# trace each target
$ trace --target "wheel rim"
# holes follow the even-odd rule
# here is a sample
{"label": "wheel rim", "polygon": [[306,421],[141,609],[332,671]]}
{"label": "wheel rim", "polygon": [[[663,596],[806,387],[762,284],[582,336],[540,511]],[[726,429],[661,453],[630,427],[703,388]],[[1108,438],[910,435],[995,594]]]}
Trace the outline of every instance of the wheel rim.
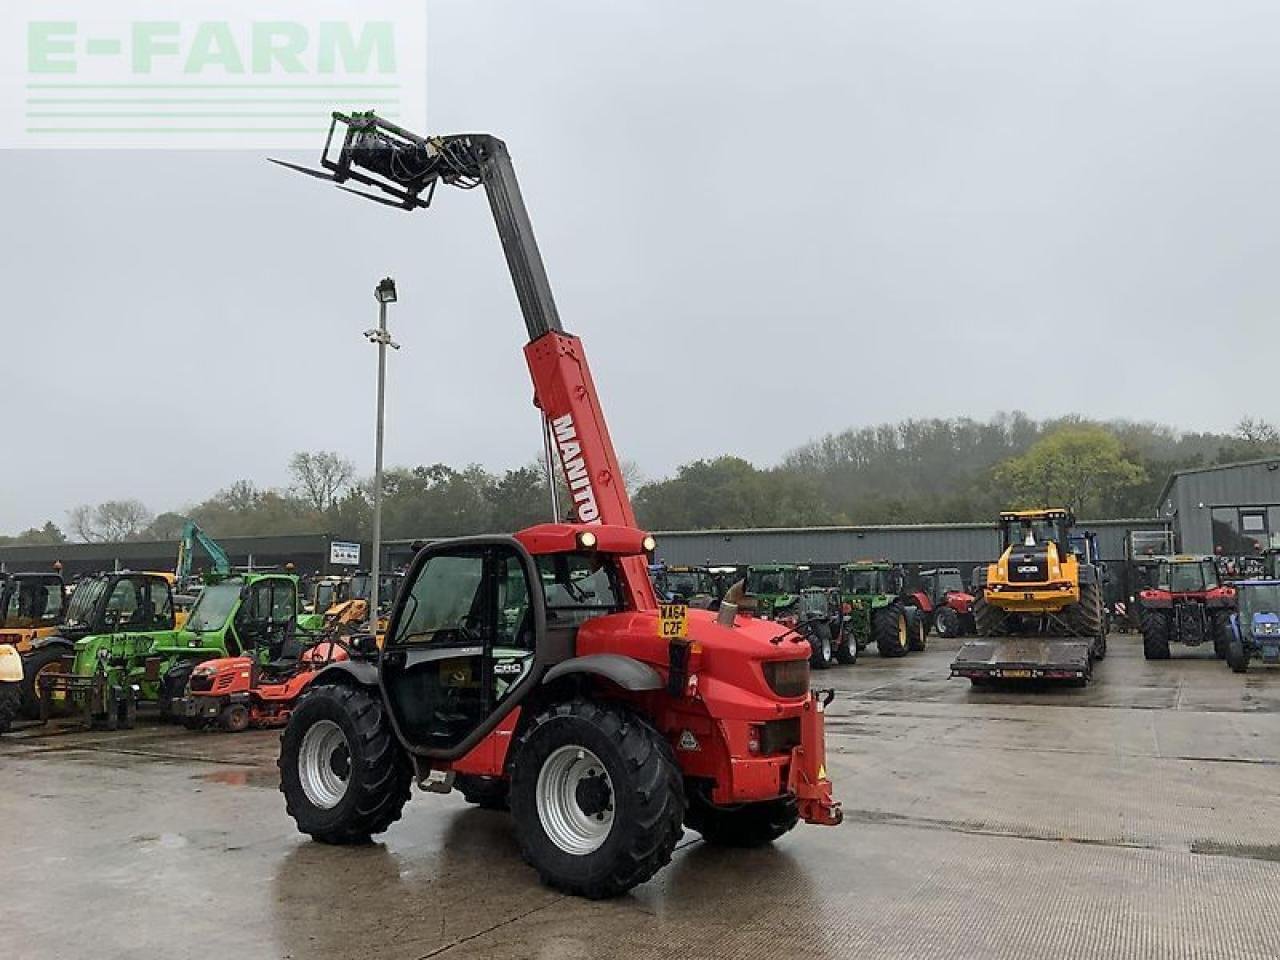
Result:
{"label": "wheel rim", "polygon": [[566,745],[555,750],[547,759],[539,772],[536,788],[536,802],[541,825],[548,838],[561,850],[572,855],[583,856],[596,851],[609,836],[614,822],[614,791],[608,772],[598,757],[588,749],[575,745]]}
{"label": "wheel rim", "polygon": [[[60,674],[64,673],[61,661],[56,660],[46,664],[36,671],[32,684],[32,693],[37,702],[43,700],[44,694],[41,690],[41,678],[47,675]],[[60,692],[53,692],[50,696],[50,704],[61,704],[66,700],[65,695]]]}
{"label": "wheel rim", "polygon": [[313,724],[304,735],[299,753],[298,770],[300,783],[308,800],[319,809],[332,809],[342,800],[346,793],[350,771],[350,750],[345,736],[338,724],[328,720],[322,720]]}
{"label": "wheel rim", "polygon": [[821,655],[824,663],[829,663],[833,655],[832,639],[828,636],[823,638],[821,646]]}
{"label": "wheel rim", "polygon": [[906,618],[900,616],[898,622],[898,638],[899,646],[905,649],[907,645],[907,629]]}

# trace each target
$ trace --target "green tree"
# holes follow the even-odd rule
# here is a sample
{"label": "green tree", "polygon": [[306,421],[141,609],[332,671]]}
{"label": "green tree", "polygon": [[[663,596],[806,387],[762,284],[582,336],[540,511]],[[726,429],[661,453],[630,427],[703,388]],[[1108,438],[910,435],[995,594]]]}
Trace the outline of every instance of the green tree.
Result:
{"label": "green tree", "polygon": [[1011,507],[1067,506],[1079,516],[1096,516],[1106,501],[1125,489],[1139,485],[1148,479],[1146,471],[1139,465],[1125,458],[1120,442],[1114,435],[1102,427],[1091,425],[1065,426],[1039,440],[1024,454],[1009,459],[994,469],[993,478],[1012,500]]}

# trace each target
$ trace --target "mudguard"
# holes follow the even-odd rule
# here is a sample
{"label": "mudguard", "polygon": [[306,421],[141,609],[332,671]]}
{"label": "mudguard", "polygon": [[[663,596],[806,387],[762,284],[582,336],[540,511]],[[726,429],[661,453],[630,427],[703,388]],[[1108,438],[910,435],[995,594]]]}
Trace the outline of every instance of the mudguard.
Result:
{"label": "mudguard", "polygon": [[332,663],[318,671],[310,686],[340,683],[353,683],[369,687],[377,687],[379,679],[378,669],[376,663],[364,660],[344,660]]}
{"label": "mudguard", "polygon": [[662,689],[665,682],[654,668],[633,658],[617,654],[595,654],[566,660],[550,668],[541,682],[545,684],[563,677],[575,674],[589,674],[606,678],[624,689],[631,691],[642,691]]}
{"label": "mudguard", "polygon": [[0,682],[21,682],[23,678],[23,668],[21,656],[14,647],[7,645],[0,645]]}
{"label": "mudguard", "polygon": [[70,640],[57,634],[37,639],[32,641],[30,646],[31,650],[37,650],[49,647],[62,647],[69,651],[74,651],[74,643]]}

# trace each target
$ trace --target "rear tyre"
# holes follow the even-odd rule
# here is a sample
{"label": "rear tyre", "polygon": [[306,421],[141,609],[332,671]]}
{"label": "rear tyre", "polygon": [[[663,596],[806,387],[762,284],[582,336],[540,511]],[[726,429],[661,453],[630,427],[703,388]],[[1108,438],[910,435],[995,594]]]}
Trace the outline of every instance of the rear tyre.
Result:
{"label": "rear tyre", "polygon": [[1003,611],[987,602],[984,597],[980,595],[975,599],[974,608],[975,632],[977,636],[984,637],[1001,635],[1004,631],[1006,617]]}
{"label": "rear tyre", "polygon": [[871,634],[881,656],[891,658],[903,657],[907,654],[909,647],[908,625],[905,613],[901,605],[895,603],[873,612]]}
{"label": "rear tyre", "polygon": [[859,650],[856,640],[848,633],[842,633],[839,644],[836,648],[835,655],[836,661],[842,665],[853,665],[857,663]]}
{"label": "rear tyre", "polygon": [[463,774],[458,774],[454,780],[454,788],[461,792],[465,801],[487,810],[509,810],[509,781],[503,778]]}
{"label": "rear tyre", "polygon": [[681,774],[671,745],[643,719],[620,707],[576,698],[553,706],[536,717],[515,746],[511,770],[510,801],[517,838],[523,855],[546,885],[593,900],[617,895],[645,882],[668,863],[681,834],[686,804]]}
{"label": "rear tyre", "polygon": [[1144,657],[1149,660],[1170,660],[1170,619],[1163,613],[1156,611],[1144,611],[1141,615]]}
{"label": "rear tyre", "polygon": [[947,605],[937,611],[934,621],[934,630],[939,638],[948,638],[959,636],[962,631],[959,614],[952,608]]}
{"label": "rear tyre", "polygon": [[61,647],[45,647],[29,652],[23,656],[23,679],[20,684],[21,692],[20,714],[24,719],[37,720],[41,715],[38,679],[42,673],[61,672],[61,659],[66,650]]}
{"label": "rear tyre", "polygon": [[1213,646],[1216,658],[1221,660],[1226,658],[1230,635],[1229,617],[1220,615],[1213,618],[1211,628],[1213,632]]}
{"label": "rear tyre", "polygon": [[905,612],[908,629],[908,650],[914,652],[920,652],[926,649],[928,626],[927,619],[921,610],[910,606]]}
{"label": "rear tyre", "polygon": [[743,848],[759,847],[773,842],[795,827],[799,819],[796,801],[791,797],[761,802],[741,804],[730,807],[721,807],[711,804],[700,791],[691,789],[685,823],[688,828],[701,834],[705,841],[713,845]]}
{"label": "rear tyre", "polygon": [[22,693],[21,684],[17,682],[0,682],[0,733],[8,732],[13,721],[19,716],[22,705]]}
{"label": "rear tyre", "polygon": [[810,664],[813,669],[825,670],[832,666],[835,656],[830,629],[820,625],[809,634],[809,641],[811,648]]}
{"label": "rear tyre", "polygon": [[412,774],[411,765],[393,734],[381,700],[368,690],[347,685],[329,685],[313,688],[295,709],[281,737],[281,750],[278,762],[286,808],[300,830],[320,842],[335,844],[364,843],[397,821],[409,797]]}
{"label": "rear tyre", "polygon": [[1228,641],[1225,659],[1233,672],[1240,673],[1247,672],[1249,658],[1240,639],[1233,637]]}

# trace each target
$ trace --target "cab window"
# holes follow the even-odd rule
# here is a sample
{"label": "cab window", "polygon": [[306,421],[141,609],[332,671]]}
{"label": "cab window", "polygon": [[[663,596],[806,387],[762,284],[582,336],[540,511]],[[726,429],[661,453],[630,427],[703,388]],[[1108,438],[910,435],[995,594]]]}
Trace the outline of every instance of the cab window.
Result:
{"label": "cab window", "polygon": [[395,646],[436,645],[454,645],[468,642],[476,635],[481,623],[484,558],[482,551],[473,553],[441,554],[430,557],[421,570],[411,590],[393,642]]}

